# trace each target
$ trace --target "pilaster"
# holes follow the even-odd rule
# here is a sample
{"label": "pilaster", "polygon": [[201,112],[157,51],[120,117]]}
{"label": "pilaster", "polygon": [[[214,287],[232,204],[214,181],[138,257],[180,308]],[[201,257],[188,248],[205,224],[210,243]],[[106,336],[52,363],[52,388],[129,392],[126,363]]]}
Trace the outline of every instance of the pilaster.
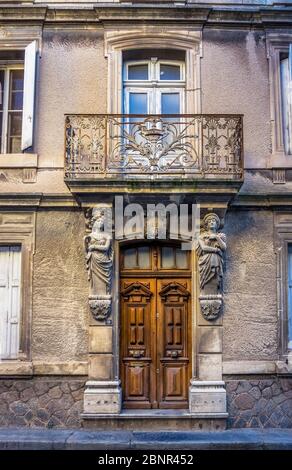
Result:
{"label": "pilaster", "polygon": [[208,416],[227,417],[225,384],[222,377],[223,316],[223,269],[226,246],[226,237],[219,229],[223,222],[216,213],[212,212],[206,214],[202,222],[202,230],[198,242],[197,248],[196,267],[198,274],[198,291],[196,325],[197,353],[197,376],[191,379],[189,394],[189,400],[190,414],[202,416],[202,412]]}
{"label": "pilaster", "polygon": [[121,407],[121,393],[120,382],[115,378],[114,371],[112,304],[112,295],[114,252],[112,237],[112,204],[106,203],[93,205],[86,212],[86,234],[84,240],[86,261],[89,283],[89,313],[90,317],[89,326],[89,365],[88,372],[89,380],[86,384],[84,395],[84,413],[88,415],[111,414],[120,413]]}

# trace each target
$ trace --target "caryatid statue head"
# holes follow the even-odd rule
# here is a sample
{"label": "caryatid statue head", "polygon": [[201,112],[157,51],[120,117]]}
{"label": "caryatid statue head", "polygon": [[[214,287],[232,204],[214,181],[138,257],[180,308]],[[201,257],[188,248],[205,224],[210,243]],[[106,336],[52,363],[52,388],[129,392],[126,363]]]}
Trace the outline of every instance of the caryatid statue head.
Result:
{"label": "caryatid statue head", "polygon": [[214,213],[210,213],[206,214],[203,220],[203,224],[205,229],[208,231],[217,232],[219,229],[221,223],[220,219],[218,215]]}

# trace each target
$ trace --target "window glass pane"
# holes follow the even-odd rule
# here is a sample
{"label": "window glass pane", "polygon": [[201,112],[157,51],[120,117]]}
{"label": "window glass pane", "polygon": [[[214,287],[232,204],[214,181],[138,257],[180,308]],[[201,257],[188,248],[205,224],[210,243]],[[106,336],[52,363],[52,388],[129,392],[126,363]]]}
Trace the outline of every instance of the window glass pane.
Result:
{"label": "window glass pane", "polygon": [[13,90],[18,91],[23,91],[23,85],[24,71],[22,70],[13,70],[11,73],[11,85]]}
{"label": "window glass pane", "polygon": [[130,93],[129,100],[129,114],[147,114],[148,109],[147,108],[147,94],[145,93]]}
{"label": "window glass pane", "polygon": [[148,64],[141,64],[139,65],[132,65],[128,66],[128,79],[131,80],[148,80]]}
{"label": "window glass pane", "polygon": [[23,106],[23,92],[12,92],[11,96],[11,100],[10,109],[15,110],[22,110]]}
{"label": "window glass pane", "polygon": [[172,247],[162,247],[161,254],[161,260],[162,268],[166,269],[175,268],[175,255],[174,248]]}
{"label": "window glass pane", "polygon": [[162,93],[161,96],[161,110],[162,114],[179,114],[180,112],[180,94],[178,93]]}
{"label": "window glass pane", "polygon": [[160,65],[160,80],[179,80],[181,79],[180,66],[175,65],[161,64]]}
{"label": "window glass pane", "polygon": [[179,269],[187,269],[188,267],[188,260],[187,251],[185,251],[180,248],[176,248],[176,268]]}
{"label": "window glass pane", "polygon": [[292,350],[292,244],[289,244],[288,247],[288,348]]}
{"label": "window glass pane", "polygon": [[9,105],[9,109],[12,110],[22,110],[23,104],[23,78],[24,74],[23,70],[12,70],[10,76],[10,82]]}
{"label": "window glass pane", "polygon": [[137,252],[136,248],[132,248],[124,251],[124,267],[129,269],[133,268],[137,266]]}
{"label": "window glass pane", "polygon": [[145,269],[150,268],[150,251],[149,247],[139,247],[138,250],[138,265],[140,269]]}
{"label": "window glass pane", "polygon": [[21,150],[21,142],[22,120],[22,113],[16,112],[9,112],[8,115],[8,153],[19,153]]}

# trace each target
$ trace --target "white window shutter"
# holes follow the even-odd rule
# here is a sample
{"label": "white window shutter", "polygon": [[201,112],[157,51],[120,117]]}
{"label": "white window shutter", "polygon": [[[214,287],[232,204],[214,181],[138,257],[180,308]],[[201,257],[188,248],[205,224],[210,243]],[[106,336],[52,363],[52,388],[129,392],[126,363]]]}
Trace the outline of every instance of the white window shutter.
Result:
{"label": "white window shutter", "polygon": [[17,358],[19,349],[20,319],[20,303],[21,281],[21,248],[18,246],[2,246],[0,249],[0,321],[1,328],[0,333],[0,358],[7,358],[12,359]]}
{"label": "white window shutter", "polygon": [[9,300],[8,290],[9,288],[9,248],[6,246],[0,246],[0,359],[1,359],[7,356],[7,324],[8,320]]}
{"label": "white window shutter", "polygon": [[289,154],[292,154],[292,44],[290,44],[289,47],[289,54],[288,65],[289,69],[288,76],[288,133],[289,137],[288,142],[288,150]]}
{"label": "white window shutter", "polygon": [[33,142],[34,107],[35,93],[36,66],[36,62],[37,42],[33,41],[26,47],[25,51],[24,74],[24,84],[23,107],[22,132],[21,150],[23,151],[32,146]]}

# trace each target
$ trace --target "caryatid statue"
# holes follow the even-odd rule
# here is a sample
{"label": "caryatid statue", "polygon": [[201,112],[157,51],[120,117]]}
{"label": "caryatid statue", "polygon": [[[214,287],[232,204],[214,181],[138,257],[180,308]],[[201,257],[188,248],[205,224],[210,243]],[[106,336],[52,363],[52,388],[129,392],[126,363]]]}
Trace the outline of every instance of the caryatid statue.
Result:
{"label": "caryatid statue", "polygon": [[205,318],[209,320],[216,319],[219,315],[222,304],[222,284],[223,276],[224,254],[226,250],[226,237],[224,233],[219,232],[220,220],[216,213],[209,213],[204,217],[203,222],[204,228],[198,239],[197,251],[198,259],[200,287],[201,290],[200,301],[202,313]]}
{"label": "caryatid statue", "polygon": [[106,208],[93,208],[91,221],[92,225],[92,229],[91,233],[85,236],[84,240],[86,255],[86,265],[88,272],[88,278],[90,282],[90,291],[89,302],[93,316],[98,320],[104,320],[109,316],[111,309],[111,293],[113,269],[113,257],[112,234],[105,230],[106,220]]}

